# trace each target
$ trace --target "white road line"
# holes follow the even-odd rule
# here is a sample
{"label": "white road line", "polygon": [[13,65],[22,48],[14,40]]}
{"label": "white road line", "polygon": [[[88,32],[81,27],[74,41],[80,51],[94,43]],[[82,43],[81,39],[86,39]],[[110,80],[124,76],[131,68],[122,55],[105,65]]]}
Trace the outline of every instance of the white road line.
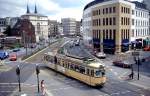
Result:
{"label": "white road line", "polygon": [[11,93],[15,91],[13,91],[0,91],[0,93]]}
{"label": "white road line", "polygon": [[119,95],[121,93],[118,92],[116,93],[109,94],[112,95]]}

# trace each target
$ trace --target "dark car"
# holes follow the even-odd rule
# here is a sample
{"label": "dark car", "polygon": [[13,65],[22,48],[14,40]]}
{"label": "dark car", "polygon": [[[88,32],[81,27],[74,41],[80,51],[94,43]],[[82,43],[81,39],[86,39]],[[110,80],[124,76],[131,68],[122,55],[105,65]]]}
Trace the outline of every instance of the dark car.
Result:
{"label": "dark car", "polygon": [[131,68],[132,64],[129,63],[124,61],[124,62],[120,60],[116,60],[118,61],[113,61],[113,65],[125,68]]}
{"label": "dark car", "polygon": [[17,52],[21,50],[19,48],[15,48],[14,50],[13,48],[13,52]]}

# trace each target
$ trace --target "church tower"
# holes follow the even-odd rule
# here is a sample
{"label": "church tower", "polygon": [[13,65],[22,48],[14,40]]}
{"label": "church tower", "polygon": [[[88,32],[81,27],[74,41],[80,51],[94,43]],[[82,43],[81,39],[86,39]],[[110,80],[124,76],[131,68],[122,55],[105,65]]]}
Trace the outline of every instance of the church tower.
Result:
{"label": "church tower", "polygon": [[27,3],[27,9],[26,13],[30,13],[29,7]]}
{"label": "church tower", "polygon": [[34,13],[37,14],[37,8],[35,3],[35,8]]}

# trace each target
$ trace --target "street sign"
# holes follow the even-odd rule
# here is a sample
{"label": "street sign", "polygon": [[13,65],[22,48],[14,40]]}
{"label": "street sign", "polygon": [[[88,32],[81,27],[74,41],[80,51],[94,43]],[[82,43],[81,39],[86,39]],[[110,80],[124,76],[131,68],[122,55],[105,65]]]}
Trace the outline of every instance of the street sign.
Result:
{"label": "street sign", "polygon": [[132,52],[132,56],[139,56],[139,52],[135,51],[136,52]]}

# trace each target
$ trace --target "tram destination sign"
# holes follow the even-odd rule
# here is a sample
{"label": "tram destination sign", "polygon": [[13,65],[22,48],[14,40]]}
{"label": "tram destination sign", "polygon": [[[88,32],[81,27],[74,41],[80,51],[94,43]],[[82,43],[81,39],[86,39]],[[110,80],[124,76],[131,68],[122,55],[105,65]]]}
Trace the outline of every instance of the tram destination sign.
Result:
{"label": "tram destination sign", "polygon": [[135,51],[137,52],[132,52],[132,56],[139,56],[139,52]]}

